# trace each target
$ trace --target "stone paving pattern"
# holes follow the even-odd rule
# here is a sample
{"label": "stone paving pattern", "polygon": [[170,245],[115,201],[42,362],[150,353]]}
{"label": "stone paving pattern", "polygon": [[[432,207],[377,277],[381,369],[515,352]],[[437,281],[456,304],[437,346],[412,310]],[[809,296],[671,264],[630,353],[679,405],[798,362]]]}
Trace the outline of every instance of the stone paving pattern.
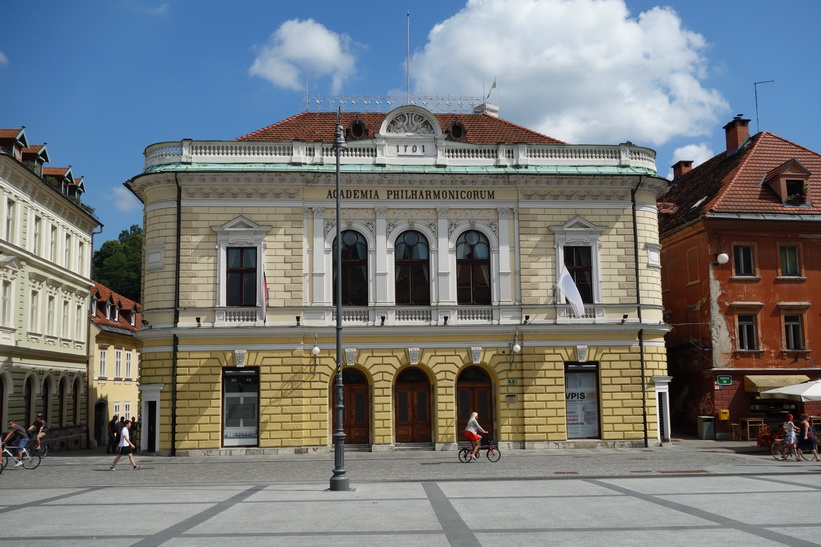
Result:
{"label": "stone paving pattern", "polygon": [[603,543],[610,545],[660,544],[691,545],[702,542],[726,545],[817,545],[821,539],[821,462],[778,462],[746,442],[684,441],[650,449],[591,449],[540,451],[508,450],[497,464],[484,459],[468,464],[458,463],[455,452],[346,453],[346,466],[353,491],[327,492],[333,464],[332,454],[284,455],[249,457],[173,458],[136,456],[144,468],[135,471],[122,459],[116,473],[108,470],[112,457],[99,450],[51,454],[37,470],[8,468],[0,475],[2,542],[31,545],[211,545],[240,542],[244,545],[383,545],[388,542],[406,545],[559,545]]}

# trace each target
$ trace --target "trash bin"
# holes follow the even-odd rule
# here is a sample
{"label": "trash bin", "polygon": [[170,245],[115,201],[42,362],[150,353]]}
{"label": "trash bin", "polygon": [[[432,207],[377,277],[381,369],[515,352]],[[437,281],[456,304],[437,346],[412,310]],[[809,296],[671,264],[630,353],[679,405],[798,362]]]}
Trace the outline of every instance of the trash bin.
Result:
{"label": "trash bin", "polygon": [[698,416],[698,438],[700,439],[715,440],[714,420],[714,416]]}

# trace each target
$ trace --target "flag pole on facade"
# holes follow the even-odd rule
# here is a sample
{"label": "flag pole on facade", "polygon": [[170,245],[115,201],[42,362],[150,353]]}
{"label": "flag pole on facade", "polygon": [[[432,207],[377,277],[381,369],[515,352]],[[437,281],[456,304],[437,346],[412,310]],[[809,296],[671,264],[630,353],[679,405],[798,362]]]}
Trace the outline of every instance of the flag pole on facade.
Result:
{"label": "flag pole on facade", "polygon": [[580,318],[585,316],[584,303],[576,284],[565,265],[562,265],[562,268],[558,283],[558,287],[561,291],[567,301],[571,306],[574,312],[575,317]]}

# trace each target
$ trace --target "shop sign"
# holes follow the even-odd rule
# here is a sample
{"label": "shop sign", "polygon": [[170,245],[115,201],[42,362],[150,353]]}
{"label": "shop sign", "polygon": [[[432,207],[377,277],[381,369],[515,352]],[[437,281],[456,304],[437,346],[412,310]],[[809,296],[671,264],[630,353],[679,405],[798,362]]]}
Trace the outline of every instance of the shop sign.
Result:
{"label": "shop sign", "polygon": [[728,375],[718,375],[717,378],[717,384],[723,386],[732,384],[732,376]]}

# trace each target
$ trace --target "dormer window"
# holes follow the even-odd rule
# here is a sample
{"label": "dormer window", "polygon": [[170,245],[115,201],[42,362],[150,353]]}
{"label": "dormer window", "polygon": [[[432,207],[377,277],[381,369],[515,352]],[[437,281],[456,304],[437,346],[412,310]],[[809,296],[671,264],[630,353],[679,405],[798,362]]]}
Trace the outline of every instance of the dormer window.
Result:
{"label": "dormer window", "polygon": [[762,184],[770,187],[785,205],[800,205],[806,202],[808,198],[809,188],[809,178],[811,173],[796,159],[791,159],[772,170],[763,177]]}
{"label": "dormer window", "polygon": [[366,125],[361,119],[356,119],[351,121],[348,127],[347,136],[347,140],[360,140],[368,136],[368,130]]}

